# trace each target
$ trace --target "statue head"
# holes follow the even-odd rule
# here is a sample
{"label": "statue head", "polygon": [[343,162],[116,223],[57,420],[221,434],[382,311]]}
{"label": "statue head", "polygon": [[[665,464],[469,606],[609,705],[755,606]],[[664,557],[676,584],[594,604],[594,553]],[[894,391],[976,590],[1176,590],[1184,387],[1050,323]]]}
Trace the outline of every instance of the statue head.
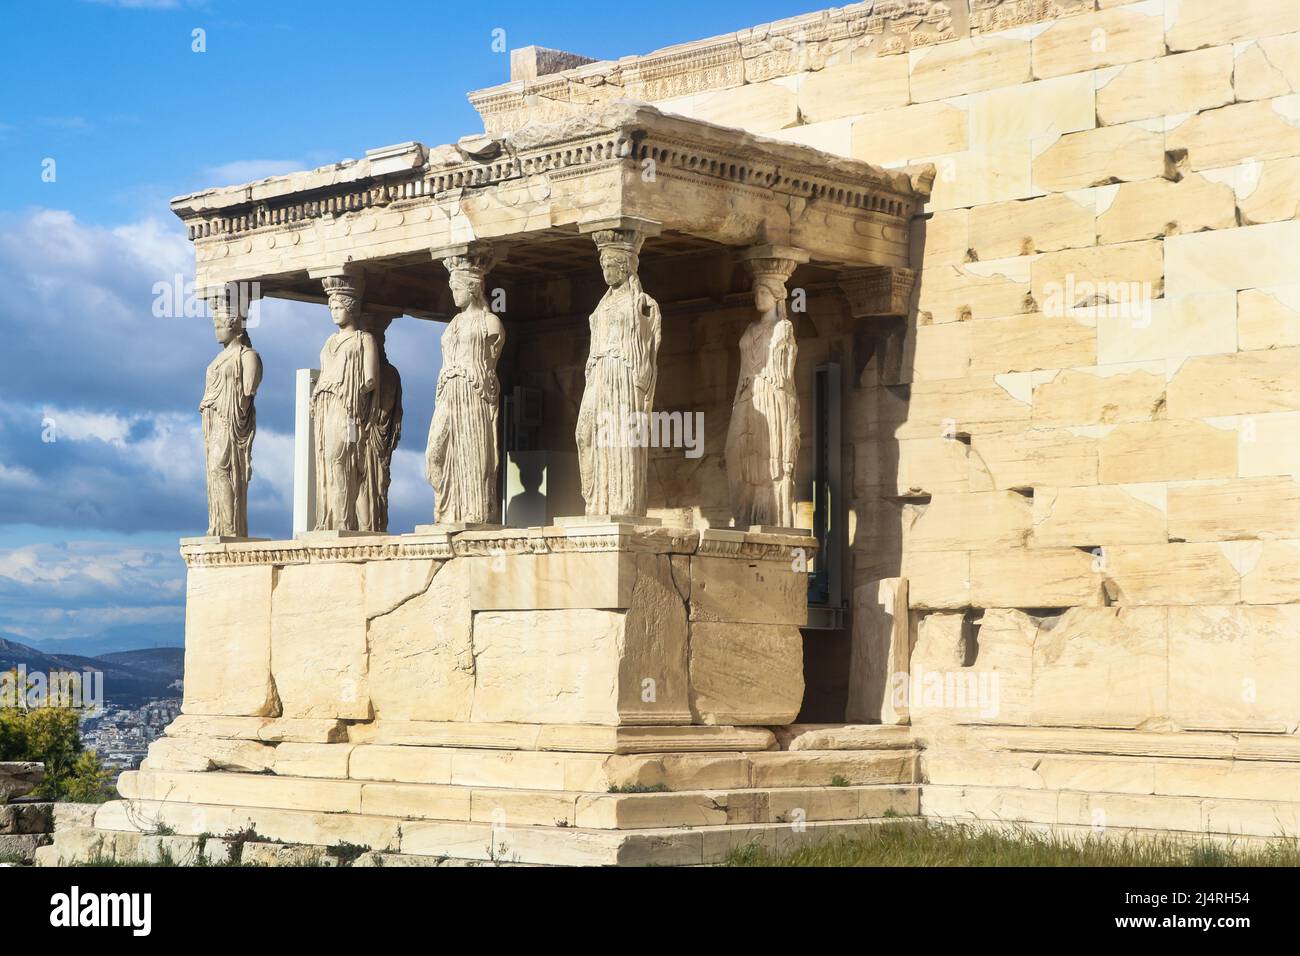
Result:
{"label": "statue head", "polygon": [[344,276],[333,276],[322,279],[322,284],[327,296],[331,316],[335,324],[341,328],[355,327],[359,319],[364,283],[362,277]]}
{"label": "statue head", "polygon": [[609,288],[616,288],[623,285],[630,278],[637,274],[639,263],[639,252],[644,236],[637,231],[630,229],[610,229],[593,232],[593,238],[599,249],[599,258],[604,279]]}
{"label": "statue head", "polygon": [[454,255],[444,258],[443,262],[449,273],[449,285],[455,305],[458,309],[463,310],[476,306],[485,307],[486,301],[484,286],[486,276],[494,263],[493,257],[488,252],[475,252],[461,255]]}
{"label": "statue head", "polygon": [[753,281],[753,290],[756,309],[762,316],[776,311],[778,317],[784,317],[787,292],[784,277],[779,274],[761,274],[756,276]]}
{"label": "statue head", "polygon": [[224,347],[234,341],[238,341],[251,347],[245,327],[246,323],[245,313],[247,305],[235,290],[224,288],[207,296],[213,320],[214,334],[217,342]]}

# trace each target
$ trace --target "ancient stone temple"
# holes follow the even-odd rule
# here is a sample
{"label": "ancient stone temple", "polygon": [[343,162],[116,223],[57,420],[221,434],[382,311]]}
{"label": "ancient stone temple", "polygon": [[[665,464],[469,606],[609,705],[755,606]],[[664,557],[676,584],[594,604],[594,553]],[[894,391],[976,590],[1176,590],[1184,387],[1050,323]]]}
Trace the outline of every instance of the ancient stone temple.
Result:
{"label": "ancient stone temple", "polygon": [[[247,470],[220,457],[252,434],[253,351],[222,310],[216,387],[230,392],[208,475],[221,496],[208,537],[188,539],[185,710],[86,832],[56,844],[51,860],[126,842],[163,824],[180,835],[252,830],[270,840],[434,858],[609,864],[714,862],[750,842],[776,849],[862,831],[895,814],[1115,833],[1166,831],[1261,838],[1300,833],[1300,100],[1300,7],[1286,0],[947,0],[917,4],[867,1],[612,62],[532,48],[514,51],[510,83],[470,94],[486,130],[433,149],[415,141],[373,150],[363,159],[173,200],[193,242],[200,285],[320,303],[323,352],[310,407],[317,472],[311,529],[283,542],[243,537]],[[429,526],[388,528],[386,481],[405,388],[437,390],[434,421],[404,421],[406,438],[428,436]],[[394,320],[438,322],[444,366],[437,381],[414,381],[382,335]]]}

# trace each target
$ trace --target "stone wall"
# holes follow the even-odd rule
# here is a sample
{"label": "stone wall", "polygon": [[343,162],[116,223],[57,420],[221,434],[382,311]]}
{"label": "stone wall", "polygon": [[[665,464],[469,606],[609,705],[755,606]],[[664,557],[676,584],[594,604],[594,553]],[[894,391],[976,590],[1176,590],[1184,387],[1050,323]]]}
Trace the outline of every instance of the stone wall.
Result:
{"label": "stone wall", "polygon": [[[906,577],[917,656],[942,670],[1004,672],[1001,721],[1295,730],[1300,714],[1286,681],[1300,666],[1300,96],[1300,6],[1289,0],[1084,0],[1059,2],[948,2],[951,22],[900,37],[883,4],[860,4],[674,49],[674,68],[689,76],[692,62],[737,62],[682,85],[646,80],[665,58],[619,61],[624,86],[668,110],[886,165],[932,162],[938,170],[928,214],[914,231],[919,287],[899,360],[882,348],[850,377],[844,447],[851,470],[855,584]],[[676,364],[666,368],[660,405],[691,401],[725,421],[739,328],[729,314],[697,317]],[[799,345],[801,383],[825,355],[862,356],[862,331],[806,319]],[[718,507],[720,459],[656,474],[662,503],[693,487],[708,519]],[[490,126],[522,117],[484,112]],[[725,427],[708,432],[715,453]]]}

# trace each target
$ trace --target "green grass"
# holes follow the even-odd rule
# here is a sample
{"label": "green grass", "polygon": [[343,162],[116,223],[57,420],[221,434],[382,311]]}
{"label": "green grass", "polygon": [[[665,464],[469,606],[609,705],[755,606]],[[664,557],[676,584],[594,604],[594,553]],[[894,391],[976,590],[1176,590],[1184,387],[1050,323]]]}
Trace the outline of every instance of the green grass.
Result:
{"label": "green grass", "polygon": [[867,838],[830,840],[786,854],[774,855],[756,845],[742,847],[730,856],[725,865],[774,867],[955,866],[1300,866],[1300,841],[1282,838],[1267,845],[1225,845],[1208,841],[1167,837],[1109,839],[1091,835],[1077,839],[1025,829],[1003,830],[967,825],[942,825],[910,821],[882,824]]}

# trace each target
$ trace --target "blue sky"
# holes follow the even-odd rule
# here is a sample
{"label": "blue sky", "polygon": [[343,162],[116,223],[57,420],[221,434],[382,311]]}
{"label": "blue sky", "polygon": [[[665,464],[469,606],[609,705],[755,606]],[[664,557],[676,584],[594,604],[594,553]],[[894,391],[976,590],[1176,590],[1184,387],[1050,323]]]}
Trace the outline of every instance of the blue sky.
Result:
{"label": "blue sky", "polygon": [[[206,514],[197,405],[205,366],[217,350],[207,320],[153,317],[154,284],[193,279],[193,254],[166,202],[177,194],[362,156],[368,148],[416,139],[434,146],[483,129],[464,94],[508,80],[508,54],[493,51],[493,30],[504,30],[507,49],[537,43],[597,58],[616,58],[819,9],[823,2],[755,0],[742,5],[683,2],[450,3],[380,0],[358,3],[293,0],[0,0],[0,331],[0,637],[79,652],[181,642],[185,572],[175,539],[205,531]],[[331,326],[324,307],[271,301],[252,337],[265,363],[250,503],[252,535],[282,537],[289,533],[293,369],[312,365]],[[404,318],[389,333],[389,355],[403,374],[407,418],[394,466],[392,528],[401,531],[431,518],[432,496],[421,471],[436,372],[439,326]],[[204,52],[193,51],[195,29],[203,30]]]}

